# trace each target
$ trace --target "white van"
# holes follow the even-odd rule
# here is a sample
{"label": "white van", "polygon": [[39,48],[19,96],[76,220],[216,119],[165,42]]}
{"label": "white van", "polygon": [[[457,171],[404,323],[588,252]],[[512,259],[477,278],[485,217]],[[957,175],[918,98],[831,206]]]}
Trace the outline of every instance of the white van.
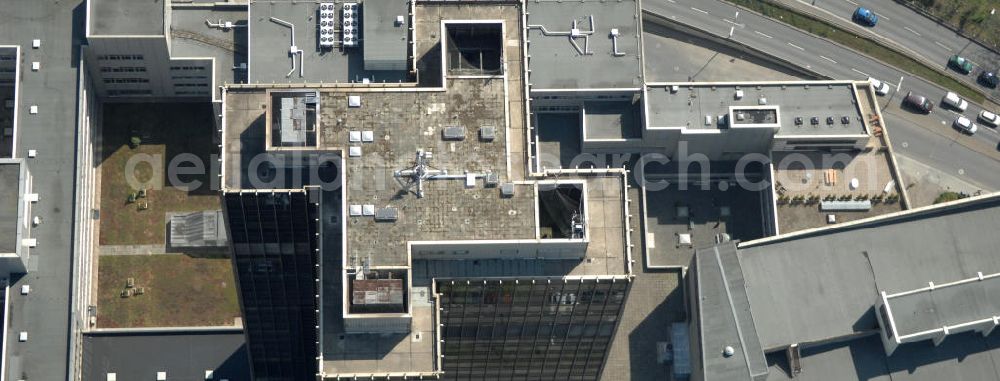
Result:
{"label": "white van", "polygon": [[965,111],[969,103],[965,100],[960,98],[956,93],[952,92],[948,92],[944,98],[943,103],[960,111]]}

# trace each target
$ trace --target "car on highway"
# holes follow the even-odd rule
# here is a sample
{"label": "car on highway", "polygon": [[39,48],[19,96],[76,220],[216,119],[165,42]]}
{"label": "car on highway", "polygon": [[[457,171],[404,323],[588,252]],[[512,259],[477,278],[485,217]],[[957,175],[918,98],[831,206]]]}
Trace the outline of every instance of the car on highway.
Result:
{"label": "car on highway", "polygon": [[978,76],[978,81],[983,85],[990,88],[997,88],[1000,83],[1000,78],[997,77],[997,72],[984,71]]}
{"label": "car on highway", "polygon": [[969,74],[973,70],[973,66],[972,62],[965,58],[958,55],[952,55],[948,62],[948,65],[953,68],[957,71],[963,74]]}
{"label": "car on highway", "polygon": [[973,123],[967,118],[963,116],[959,116],[961,117],[956,118],[953,124],[954,127],[959,130],[970,135],[974,134],[977,130],[977,126]]}
{"label": "car on highway", "polygon": [[925,97],[920,95],[915,94],[911,91],[907,93],[907,94],[903,101],[903,103],[911,106],[924,113],[929,113],[934,109],[934,104]]}
{"label": "car on highway", "polygon": [[886,95],[890,89],[888,84],[879,80],[869,77],[868,79],[877,95],[882,96]]}
{"label": "car on highway", "polygon": [[983,124],[988,125],[994,127],[998,127],[1000,124],[1000,117],[995,113],[985,110],[983,110],[978,116],[978,120],[982,122]]}
{"label": "car on highway", "polygon": [[942,103],[955,109],[963,112],[967,109],[968,105],[967,101],[959,97],[956,93],[952,92],[948,92],[942,100]]}
{"label": "car on highway", "polygon": [[878,20],[878,16],[872,11],[866,8],[862,7],[858,7],[853,14],[852,19],[853,20],[858,23],[869,27],[873,27],[877,24]]}

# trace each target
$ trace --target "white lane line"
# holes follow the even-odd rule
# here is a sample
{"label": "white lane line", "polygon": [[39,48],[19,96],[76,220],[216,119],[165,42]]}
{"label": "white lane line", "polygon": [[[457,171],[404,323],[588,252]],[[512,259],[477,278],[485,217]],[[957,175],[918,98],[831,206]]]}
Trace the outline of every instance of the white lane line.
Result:
{"label": "white lane line", "polygon": [[787,42],[787,44],[793,47],[804,51],[805,49],[790,42]]}
{"label": "white lane line", "polygon": [[674,0],[666,0],[671,3],[676,3],[676,1]]}
{"label": "white lane line", "polygon": [[728,19],[723,19],[723,21],[724,21],[738,27],[742,28],[746,25],[738,23],[737,23]]}
{"label": "white lane line", "polygon": [[945,45],[940,42],[936,41],[934,41],[934,43],[943,48],[949,51],[952,51],[953,49]]}
{"label": "white lane line", "polygon": [[856,69],[852,68],[851,70],[862,75],[862,76],[869,77],[869,75]]}
{"label": "white lane line", "polygon": [[877,13],[875,13],[880,19],[885,21],[889,21],[891,20],[887,17],[881,14]]}
{"label": "white lane line", "polygon": [[692,7],[690,7],[692,10],[706,14],[709,14],[709,12],[698,8]]}
{"label": "white lane line", "polygon": [[904,30],[905,29],[909,31],[918,36],[921,36],[921,34],[907,26],[904,26]]}
{"label": "white lane line", "polygon": [[857,6],[858,4],[857,2],[850,0],[845,0],[845,1],[854,5]]}
{"label": "white lane line", "polygon": [[771,40],[772,36],[765,34],[759,31],[755,31],[755,33],[760,35]]}
{"label": "white lane line", "polygon": [[825,56],[820,55],[821,58],[826,60],[835,64],[837,64],[838,63],[834,60]]}

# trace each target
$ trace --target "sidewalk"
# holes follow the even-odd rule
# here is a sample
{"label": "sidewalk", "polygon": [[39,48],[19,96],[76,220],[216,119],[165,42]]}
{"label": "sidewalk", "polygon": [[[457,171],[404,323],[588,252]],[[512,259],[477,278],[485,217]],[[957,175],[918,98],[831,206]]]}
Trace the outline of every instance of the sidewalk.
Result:
{"label": "sidewalk", "polygon": [[180,253],[169,253],[165,245],[99,245],[97,251],[99,256],[108,255],[148,255],[171,254],[182,254]]}

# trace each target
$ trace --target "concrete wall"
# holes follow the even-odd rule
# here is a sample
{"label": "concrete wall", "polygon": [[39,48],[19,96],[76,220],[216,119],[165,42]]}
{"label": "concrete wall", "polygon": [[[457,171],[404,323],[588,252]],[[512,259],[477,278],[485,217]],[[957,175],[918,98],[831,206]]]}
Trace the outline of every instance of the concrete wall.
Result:
{"label": "concrete wall", "polygon": [[860,150],[865,148],[871,138],[869,135],[805,136],[779,135],[774,137],[773,151],[807,151],[819,149],[825,149]]}
{"label": "concrete wall", "polygon": [[344,328],[346,333],[405,333],[410,331],[412,317],[408,315],[396,314],[384,314],[389,316],[371,316],[352,315],[344,316]]}
{"label": "concrete wall", "polygon": [[77,143],[77,161],[76,176],[78,180],[76,190],[76,199],[78,203],[74,217],[75,238],[73,245],[74,274],[80,274],[75,277],[73,309],[76,313],[72,318],[83,331],[91,328],[86,306],[96,304],[96,299],[91,299],[93,272],[95,268],[95,250],[98,238],[97,221],[92,217],[93,210],[99,209],[100,203],[97,194],[100,174],[97,161],[102,154],[98,143],[101,132],[102,118],[102,104],[98,98],[88,71],[86,62],[81,62],[80,79],[78,90],[78,116],[76,129]]}
{"label": "concrete wall", "polygon": [[[213,64],[211,59],[171,59],[167,40],[165,36],[135,37],[114,37],[98,36],[88,38],[89,43],[84,55],[93,84],[93,89],[101,98],[118,99],[141,99],[184,98],[209,99],[213,91]],[[105,83],[117,79],[148,81],[144,83]],[[118,72],[109,71],[122,68],[140,68],[145,71]],[[148,90],[147,94],[128,94],[123,92]]]}

